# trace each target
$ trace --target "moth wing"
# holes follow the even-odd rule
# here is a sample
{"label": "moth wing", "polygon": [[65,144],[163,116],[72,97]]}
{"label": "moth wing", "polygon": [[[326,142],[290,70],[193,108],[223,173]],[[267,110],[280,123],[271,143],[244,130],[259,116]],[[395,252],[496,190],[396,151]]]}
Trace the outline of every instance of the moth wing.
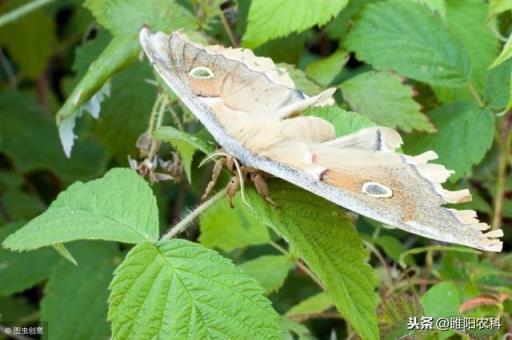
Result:
{"label": "moth wing", "polygon": [[453,173],[443,166],[428,162],[438,156],[432,151],[427,152],[416,157],[390,152],[389,147],[397,144],[388,145],[387,150],[374,150],[375,143],[360,143],[361,140],[373,140],[360,137],[375,135],[377,128],[347,136],[337,143],[305,143],[289,142],[276,145],[265,155],[273,160],[284,163],[307,173],[330,188],[323,190],[325,197],[355,212],[415,234],[441,241],[464,245],[487,251],[501,251],[502,243],[498,238],[504,234],[501,230],[484,231],[489,230],[489,225],[480,222],[473,210],[458,210],[445,207],[446,203],[463,203],[472,199],[468,190],[450,191],[443,188],[442,183]]}

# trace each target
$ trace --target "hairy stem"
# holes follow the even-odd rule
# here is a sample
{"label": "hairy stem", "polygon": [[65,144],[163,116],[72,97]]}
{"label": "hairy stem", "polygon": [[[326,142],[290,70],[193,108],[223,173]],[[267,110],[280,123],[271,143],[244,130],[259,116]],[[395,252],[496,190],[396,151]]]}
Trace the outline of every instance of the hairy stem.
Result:
{"label": "hairy stem", "polygon": [[491,225],[491,229],[497,229],[501,226],[503,209],[505,196],[505,192],[506,174],[508,162],[510,156],[512,137],[512,120],[511,113],[509,110],[505,116],[503,121],[500,141],[499,139],[500,153],[498,167],[497,181],[493,216]]}
{"label": "hairy stem", "polygon": [[188,228],[196,218],[197,218],[205,211],[215,203],[225,196],[227,191],[227,187],[226,187],[210,198],[202,203],[193,210],[184,218],[170,229],[167,233],[162,236],[161,240],[168,240],[176,236]]}
{"label": "hairy stem", "polygon": [[163,117],[167,106],[169,102],[168,97],[164,94],[159,94],[156,100],[151,114],[147,132],[148,136],[151,140],[151,143],[147,158],[148,160],[152,161],[158,149],[159,141],[153,140],[152,136],[154,131],[162,125]]}
{"label": "hairy stem", "polygon": [[0,17],[0,27],[17,20],[23,16],[55,0],[35,0],[30,2],[15,9],[5,14]]}
{"label": "hairy stem", "polygon": [[223,11],[221,9],[221,12],[220,16],[224,27],[229,37],[231,43],[233,47],[238,47],[238,43],[234,33]]}

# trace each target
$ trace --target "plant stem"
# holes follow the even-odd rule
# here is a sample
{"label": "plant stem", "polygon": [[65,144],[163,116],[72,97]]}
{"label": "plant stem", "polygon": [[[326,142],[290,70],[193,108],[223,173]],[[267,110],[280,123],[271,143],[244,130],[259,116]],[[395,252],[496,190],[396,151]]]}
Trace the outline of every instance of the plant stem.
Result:
{"label": "plant stem", "polygon": [[468,88],[471,94],[475,99],[480,107],[484,107],[485,105],[484,101],[483,100],[478,93],[478,92],[475,87],[474,87],[472,83],[469,83],[468,86]]}
{"label": "plant stem", "polygon": [[227,191],[227,187],[226,187],[210,198],[199,205],[184,218],[170,229],[166,234],[162,236],[161,240],[167,240],[172,238],[179,234],[185,230],[191,225],[194,220],[215,203],[225,196]]}
{"label": "plant stem", "polygon": [[0,27],[1,27],[20,18],[25,15],[55,0],[35,0],[30,2],[15,9],[5,14],[0,17]]}
{"label": "plant stem", "polygon": [[505,116],[502,124],[501,137],[499,144],[500,148],[500,153],[498,167],[498,171],[496,188],[494,209],[491,227],[492,230],[497,229],[501,226],[503,207],[504,206],[506,174],[509,156],[511,150],[512,134],[512,128],[511,130],[512,120],[511,113],[509,110]]}
{"label": "plant stem", "polygon": [[147,158],[148,160],[152,161],[158,149],[160,142],[153,140],[152,136],[154,131],[161,126],[164,114],[169,101],[165,94],[159,94],[155,102],[150,118],[150,122],[149,122],[147,134],[151,141],[151,143]]}
{"label": "plant stem", "polygon": [[393,281],[394,281],[393,276],[383,256],[377,248],[371,243],[367,241],[363,241],[366,247],[373,253],[374,253],[377,258],[385,270],[389,279],[388,288],[392,289]]}
{"label": "plant stem", "polygon": [[[326,289],[322,282],[318,279],[318,278],[306,265],[301,262],[299,258],[295,262],[298,268],[299,268],[307,274],[321,289],[325,291]],[[269,244],[277,250],[286,256],[293,258],[291,254],[285,249],[280,246],[276,243],[272,241],[269,241]]]}
{"label": "plant stem", "polygon": [[220,16],[225,29],[229,37],[231,43],[233,47],[238,47],[238,43],[233,31],[231,28],[231,27],[225,16],[224,12],[221,9],[221,13]]}
{"label": "plant stem", "polygon": [[[295,262],[298,268],[299,268],[307,274],[321,289],[325,291],[326,289],[324,285],[323,284],[313,272],[304,264],[298,259]],[[277,250],[286,256],[293,258],[291,254],[287,250],[280,246],[276,243],[272,241],[269,241],[269,244]]]}

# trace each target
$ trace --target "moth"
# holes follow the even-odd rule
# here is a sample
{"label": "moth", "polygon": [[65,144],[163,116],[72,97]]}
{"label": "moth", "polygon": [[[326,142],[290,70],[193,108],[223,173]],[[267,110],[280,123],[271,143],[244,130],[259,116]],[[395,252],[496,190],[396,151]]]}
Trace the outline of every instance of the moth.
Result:
{"label": "moth", "polygon": [[201,122],[224,150],[243,164],[287,181],[352,211],[384,223],[424,237],[493,252],[502,251],[502,229],[488,231],[489,225],[478,220],[474,210],[461,210],[445,207],[447,203],[459,203],[471,201],[469,190],[449,191],[441,186],[452,173],[442,165],[429,162],[438,157],[433,150],[414,156],[394,152],[403,142],[396,130],[384,127],[372,127],[338,138],[331,123],[319,117],[300,115],[308,107],[334,104],[332,97],[335,89],[329,89],[315,96],[308,96],[299,90],[286,72],[275,65],[271,59],[256,56],[249,49],[227,48],[218,45],[204,46],[191,42],[183,32],[177,32],[167,35],[161,32],[153,33],[144,27],[140,33],[140,42],[153,67],[169,87]]}

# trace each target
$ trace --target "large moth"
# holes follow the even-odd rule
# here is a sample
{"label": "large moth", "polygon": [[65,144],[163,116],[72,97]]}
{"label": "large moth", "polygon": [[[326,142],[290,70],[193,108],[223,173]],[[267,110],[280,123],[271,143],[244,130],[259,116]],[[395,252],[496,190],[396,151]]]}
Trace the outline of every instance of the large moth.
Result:
{"label": "large moth", "polygon": [[161,32],[151,33],[146,27],[140,31],[140,40],[144,50],[155,69],[169,87],[198,118],[224,150],[242,163],[292,183],[354,212],[419,235],[436,240],[464,245],[487,251],[501,251],[502,243],[498,238],[504,235],[501,229],[488,231],[489,225],[478,220],[474,211],[448,208],[444,204],[467,202],[472,198],[468,190],[450,191],[443,188],[442,183],[453,173],[440,164],[429,163],[438,157],[432,150],[416,156],[411,156],[394,152],[403,143],[400,135],[394,130],[383,127],[368,128],[337,139],[333,126],[322,118],[299,115],[308,107],[332,104],[333,88],[311,97],[298,90],[286,72],[276,67],[270,59],[255,56],[250,50],[201,45],[191,42],[182,32],[174,32],[170,36]]}

